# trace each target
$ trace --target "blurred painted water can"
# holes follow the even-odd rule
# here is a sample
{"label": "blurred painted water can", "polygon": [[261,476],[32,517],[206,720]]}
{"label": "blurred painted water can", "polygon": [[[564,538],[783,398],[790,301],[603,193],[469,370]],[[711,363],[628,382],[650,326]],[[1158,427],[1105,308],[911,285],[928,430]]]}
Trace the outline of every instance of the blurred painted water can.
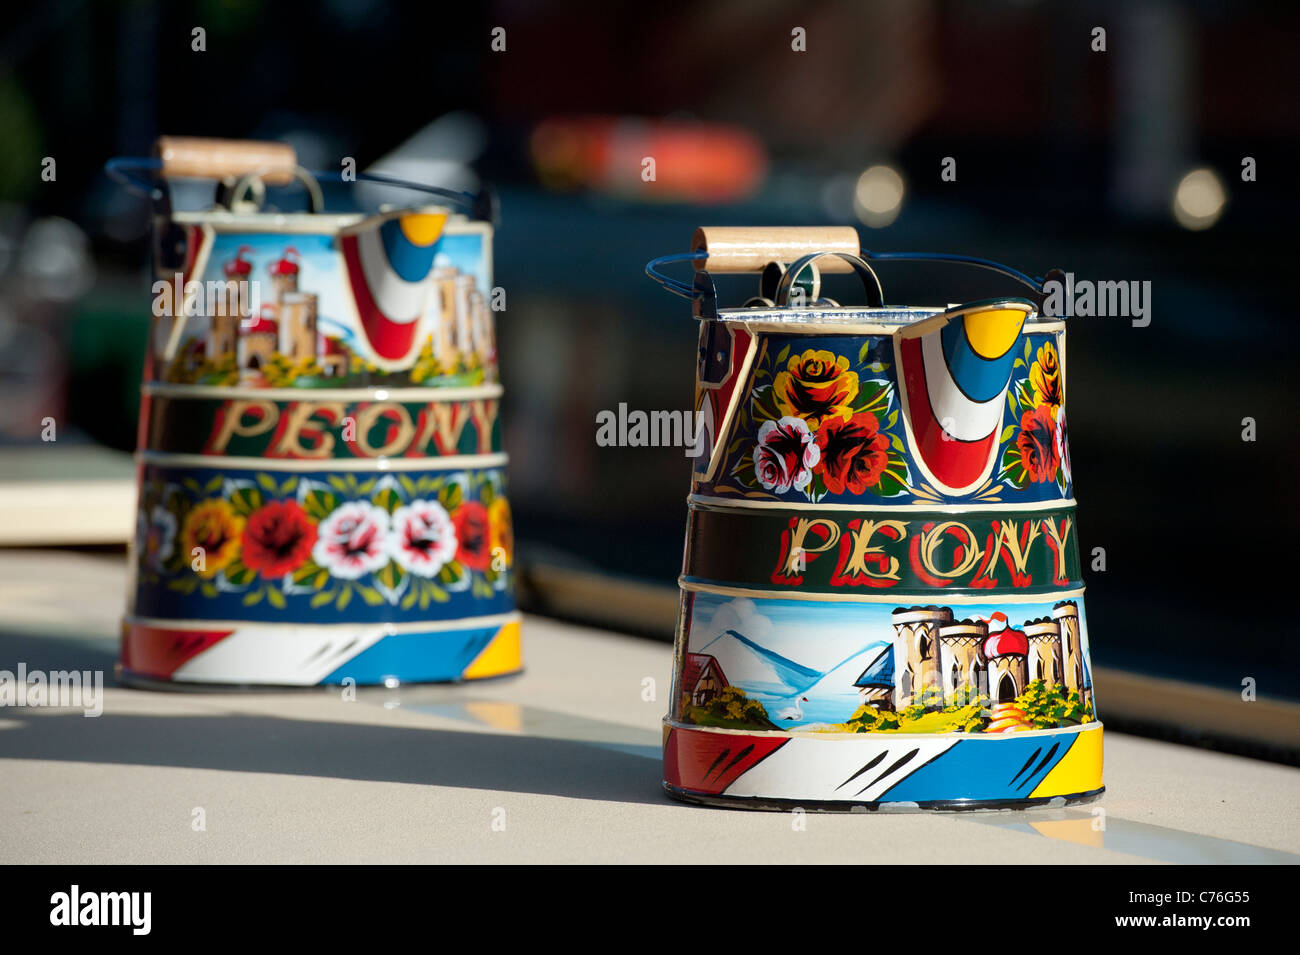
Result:
{"label": "blurred painted water can", "polygon": [[[700,327],[696,409],[705,449],[693,472],[670,708],[664,734],[664,785],[670,794],[689,801],[752,808],[887,809],[1003,808],[1088,801],[1102,793],[1102,733],[1093,693],[1065,410],[1064,323],[1038,314],[1044,283],[985,260],[919,254],[862,252],[853,229],[701,229],[690,253],[652,261],[649,274],[693,303]],[[887,306],[875,268],[886,259],[946,259],[985,266],[1026,282],[1032,297],[992,299],[944,308]],[[751,272],[760,276],[759,294],[740,308],[719,309],[712,273]],[[867,290],[867,307],[844,307],[821,294],[823,272],[857,272]],[[694,263],[694,282],[684,283],[660,271],[674,260]]]}
{"label": "blurred painted water can", "polygon": [[[472,679],[511,673],[521,667],[519,621],[513,602],[514,545],[501,435],[491,292],[491,224],[458,211],[469,197],[406,184],[438,196],[436,204],[365,211],[325,212],[324,176],[299,169],[292,150],[279,144],[163,139],[153,160],[115,160],[109,172],[153,196],[156,214],[155,285],[138,443],[138,532],[129,554],[131,577],[121,654],[123,676],[138,682],[239,685],[387,684]],[[216,180],[214,203],[202,211],[173,211],[178,178]],[[270,204],[280,194],[301,204],[305,188],[309,211],[279,211]],[[355,207],[356,182],[333,187]]]}

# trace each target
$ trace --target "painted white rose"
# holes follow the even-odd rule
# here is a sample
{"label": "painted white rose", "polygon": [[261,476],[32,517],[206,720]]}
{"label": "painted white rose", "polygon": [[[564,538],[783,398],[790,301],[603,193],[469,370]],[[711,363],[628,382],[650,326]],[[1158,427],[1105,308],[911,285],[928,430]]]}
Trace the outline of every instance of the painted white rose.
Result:
{"label": "painted white rose", "polygon": [[357,501],[342,505],[319,523],[317,540],[312,550],[313,560],[337,578],[353,580],[378,570],[387,564],[389,557],[386,547],[389,519],[386,511],[366,501]]}
{"label": "painted white rose", "polygon": [[412,574],[420,577],[431,578],[456,554],[458,542],[453,522],[444,507],[436,500],[420,499],[398,508],[392,516],[392,528],[388,538],[388,552],[399,565]]}

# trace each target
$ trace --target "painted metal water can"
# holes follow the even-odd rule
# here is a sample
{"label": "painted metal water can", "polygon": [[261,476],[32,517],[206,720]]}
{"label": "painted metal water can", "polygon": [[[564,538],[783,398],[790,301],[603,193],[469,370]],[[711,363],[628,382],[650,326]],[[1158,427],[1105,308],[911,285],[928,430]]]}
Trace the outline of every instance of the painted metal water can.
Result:
{"label": "painted metal water can", "polygon": [[[670,794],[694,802],[753,808],[892,809],[1002,808],[1089,801],[1102,793],[1102,732],[1093,695],[1065,408],[1064,322],[1039,315],[1044,283],[994,263],[958,256],[864,252],[850,229],[701,229],[690,253],[652,261],[647,273],[692,302],[700,325],[696,410],[704,438],[692,479],[670,710],[664,725],[664,785]],[[887,259],[947,260],[992,268],[1027,283],[1031,297],[990,299],[949,307],[888,307],[875,268]],[[759,273],[760,294],[739,308],[719,308],[712,273]],[[856,271],[867,289],[866,307],[845,307],[821,295],[821,273]],[[694,282],[685,284],[661,271],[672,260],[694,262]]]}
{"label": "painted metal water can", "polygon": [[[472,197],[361,174],[330,190],[356,211],[325,211],[327,175],[299,169],[292,149],[279,144],[164,138],[152,160],[114,160],[109,171],[152,197],[155,210],[155,281],[138,440],[138,510],[121,657],[123,678],[144,683],[257,686],[450,681],[503,675],[521,667],[519,623],[513,600],[514,545],[502,447],[491,291],[491,223],[473,216]],[[199,212],[173,210],[178,178],[217,180],[213,204]],[[421,189],[438,200],[371,212],[356,208],[359,188],[404,198]],[[278,211],[270,199],[302,203],[291,187],[304,187],[308,211]]]}

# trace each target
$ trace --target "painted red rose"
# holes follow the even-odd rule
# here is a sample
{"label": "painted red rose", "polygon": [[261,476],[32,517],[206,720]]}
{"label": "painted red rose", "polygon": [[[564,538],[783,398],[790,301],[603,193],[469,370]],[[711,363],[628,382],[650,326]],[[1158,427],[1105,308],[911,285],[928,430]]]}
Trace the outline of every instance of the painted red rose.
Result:
{"label": "painted red rose", "polygon": [[1053,480],[1060,463],[1060,456],[1056,439],[1056,424],[1052,405],[1038,405],[1031,411],[1027,411],[1022,414],[1019,434],[1016,440],[1021,456],[1021,462],[1029,481],[1036,483],[1043,483]]}
{"label": "painted red rose", "polygon": [[486,508],[478,501],[467,501],[460,506],[452,516],[458,543],[456,558],[465,566],[478,571],[484,571],[489,567],[491,559],[489,518]]}
{"label": "painted red rose", "polygon": [[854,494],[861,494],[878,483],[888,463],[889,439],[879,432],[879,421],[871,412],[859,412],[847,420],[839,418],[825,418],[815,437],[816,443],[821,450],[820,461],[815,469],[831,493],[842,494],[847,489]]}
{"label": "painted red rose", "polygon": [[241,537],[241,558],[244,564],[268,578],[278,577],[296,570],[307,560],[317,539],[317,528],[297,503],[291,500],[266,504],[248,517]]}

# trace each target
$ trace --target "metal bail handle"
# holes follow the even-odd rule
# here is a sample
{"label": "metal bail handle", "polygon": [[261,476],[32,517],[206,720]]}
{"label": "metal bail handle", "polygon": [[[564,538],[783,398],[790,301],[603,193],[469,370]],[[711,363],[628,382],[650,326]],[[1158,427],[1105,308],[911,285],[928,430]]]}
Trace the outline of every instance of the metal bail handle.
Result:
{"label": "metal bail handle", "polygon": [[778,306],[788,306],[790,293],[800,274],[806,268],[816,269],[814,262],[828,256],[833,256],[848,264],[861,278],[867,294],[868,307],[883,307],[883,288],[874,270],[859,256],[845,252],[835,251],[822,251],[806,255],[793,262],[782,277],[776,289],[775,301]]}
{"label": "metal bail handle", "polygon": [[[702,227],[694,233],[691,252],[661,256],[646,263],[646,275],[674,294],[693,300],[693,313],[700,318],[717,318],[716,290],[709,274],[760,273],[762,290],[768,287],[768,275],[764,272],[775,262],[780,268],[789,263],[776,286],[780,293],[771,300],[765,300],[766,291],[747,304],[789,307],[790,289],[797,283],[816,290],[820,272],[857,272],[866,286],[870,307],[883,307],[883,288],[873,266],[883,261],[906,261],[964,265],[997,272],[1030,288],[1032,301],[1041,309],[1046,298],[1044,287],[1047,280],[1061,281],[1064,275],[1056,268],[1039,279],[991,260],[956,254],[921,252],[874,252],[860,248],[857,230],[851,227]],[[663,272],[663,266],[690,261],[695,269],[694,282],[687,284]],[[813,281],[799,278],[804,270],[811,270]]]}
{"label": "metal bail handle", "polygon": [[167,179],[189,177],[218,181],[217,205],[226,206],[248,192],[261,196],[266,185],[283,186],[300,180],[308,191],[310,212],[317,213],[325,211],[319,182],[364,182],[423,192],[462,209],[471,216],[498,225],[498,209],[494,193],[486,187],[476,194],[418,183],[374,173],[355,173],[352,179],[344,180],[341,171],[310,171],[297,164],[296,152],[289,143],[164,136],[157,139],[152,157],[118,157],[108,160],[104,169],[111,178],[135,192],[148,196],[154,203],[156,211],[166,217],[171,209]]}

